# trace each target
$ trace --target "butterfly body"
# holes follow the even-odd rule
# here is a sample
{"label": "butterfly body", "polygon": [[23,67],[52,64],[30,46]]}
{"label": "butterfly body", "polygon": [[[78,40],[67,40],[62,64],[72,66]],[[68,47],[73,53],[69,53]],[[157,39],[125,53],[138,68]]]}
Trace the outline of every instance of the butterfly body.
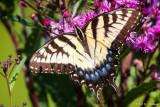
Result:
{"label": "butterfly body", "polygon": [[31,71],[35,72],[50,73],[64,73],[64,71],[71,76],[74,80],[78,80],[80,85],[85,84],[88,89],[93,89],[95,93],[97,104],[98,102],[98,96],[97,91],[105,85],[111,84],[119,95],[120,93],[117,87],[114,82],[114,78],[116,78],[117,74],[113,67],[118,64],[115,58],[118,54],[118,48],[124,43],[126,38],[137,24],[138,24],[142,17],[141,12],[135,9],[131,8],[122,8],[99,15],[92,19],[81,29],[77,26],[73,27],[75,28],[75,33],[67,33],[56,37],[48,42],[39,49],[31,58],[29,67]]}

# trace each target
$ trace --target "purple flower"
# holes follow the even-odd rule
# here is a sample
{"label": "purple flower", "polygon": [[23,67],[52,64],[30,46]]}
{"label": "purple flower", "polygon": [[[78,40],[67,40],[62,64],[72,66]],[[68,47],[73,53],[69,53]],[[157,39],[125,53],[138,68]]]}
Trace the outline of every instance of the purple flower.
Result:
{"label": "purple flower", "polygon": [[149,30],[147,29],[150,28],[153,23],[151,22],[147,23],[144,23],[142,27],[143,31]]}
{"label": "purple flower", "polygon": [[159,15],[159,9],[157,8],[152,12],[156,15]]}
{"label": "purple flower", "polygon": [[140,51],[139,50],[144,52],[145,53],[151,52],[152,53],[155,49],[155,43],[154,45],[153,40],[152,42],[149,38],[149,36],[147,36],[144,34],[140,35],[142,36],[137,37],[135,42],[134,45],[134,49],[136,49],[136,51]]}
{"label": "purple flower", "polygon": [[153,28],[154,30],[152,31],[156,34],[160,34],[160,26],[154,26]]}
{"label": "purple flower", "polygon": [[49,32],[51,37],[56,37],[54,36],[60,35],[60,34],[59,30],[62,29],[61,25],[53,20],[50,21],[51,32],[49,31],[47,32]]}
{"label": "purple flower", "polygon": [[143,14],[147,15],[151,13],[152,13],[152,12],[151,8],[148,8],[144,7],[142,11]]}
{"label": "purple flower", "polygon": [[81,29],[88,21],[98,15],[94,12],[96,11],[91,10],[89,10],[83,13],[83,14],[79,16],[79,18],[77,22],[77,24]]}
{"label": "purple flower", "polygon": [[138,4],[139,6],[140,2],[137,0],[115,0],[120,6],[131,7],[136,8]]}
{"label": "purple flower", "polygon": [[138,33],[136,32],[133,31],[133,33],[132,31],[129,37],[127,37],[126,41],[126,45],[130,47],[130,43],[134,43],[135,37],[135,35]]}
{"label": "purple flower", "polygon": [[160,80],[160,73],[156,72],[154,73],[156,74],[152,75],[152,80]]}
{"label": "purple flower", "polygon": [[103,0],[102,2],[102,6],[99,12],[99,14],[101,14],[105,12],[111,11],[111,3],[106,0]]}

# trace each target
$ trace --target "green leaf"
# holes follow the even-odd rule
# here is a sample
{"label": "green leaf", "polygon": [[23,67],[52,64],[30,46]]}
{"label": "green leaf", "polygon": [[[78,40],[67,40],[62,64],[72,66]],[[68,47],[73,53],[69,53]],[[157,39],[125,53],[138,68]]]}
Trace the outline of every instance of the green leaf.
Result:
{"label": "green leaf", "polygon": [[160,83],[160,81],[152,81],[148,83],[144,83],[139,86],[139,87],[133,89],[127,93],[126,98],[123,100],[122,105],[123,103],[122,107],[125,107],[131,102],[138,97],[150,91],[157,86],[158,83]]}
{"label": "green leaf", "polygon": [[15,67],[10,77],[10,85],[9,83],[10,87],[11,92],[15,84],[17,78],[22,67],[26,60],[26,57],[25,57],[21,60],[20,64]]}
{"label": "green leaf", "polygon": [[[119,51],[123,51],[120,58],[117,60],[121,60],[126,56],[127,56],[132,49],[132,45],[131,47],[127,47],[123,46],[123,47],[124,48]],[[126,48],[127,48],[127,49],[126,50]]]}
{"label": "green leaf", "polygon": [[7,15],[9,16],[4,16],[3,19],[8,20],[15,21],[20,23],[26,26],[33,27],[37,27],[33,24],[35,23],[32,23],[24,19],[20,16],[18,15]]}
{"label": "green leaf", "polygon": [[95,0],[87,0],[86,10],[94,10],[95,8],[93,4],[93,3],[97,1]]}
{"label": "green leaf", "polygon": [[73,10],[73,14],[77,15],[79,12],[80,14],[80,12],[84,6],[84,5],[86,1],[84,0],[76,0],[74,1]]}

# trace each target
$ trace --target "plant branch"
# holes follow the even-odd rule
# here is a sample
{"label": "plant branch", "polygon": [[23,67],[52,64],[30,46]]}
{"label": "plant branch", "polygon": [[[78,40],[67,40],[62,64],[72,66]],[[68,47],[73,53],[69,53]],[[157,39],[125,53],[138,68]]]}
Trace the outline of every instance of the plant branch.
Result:
{"label": "plant branch", "polygon": [[0,72],[0,73],[5,79],[5,75]]}
{"label": "plant branch", "polygon": [[10,106],[13,107],[12,100],[12,93],[10,89],[9,81],[9,77],[5,77],[6,79],[8,89],[10,98]]}
{"label": "plant branch", "polygon": [[102,90],[100,90],[100,107],[103,107],[103,103],[102,98],[103,97]]}
{"label": "plant branch", "polygon": [[51,21],[51,18],[45,15],[45,14],[38,10],[27,2],[28,1],[23,0],[25,1],[21,1],[30,7],[37,12],[43,16],[47,19],[50,19]]}
{"label": "plant branch", "polygon": [[11,74],[16,65],[16,62],[15,62],[9,74],[9,78]]}

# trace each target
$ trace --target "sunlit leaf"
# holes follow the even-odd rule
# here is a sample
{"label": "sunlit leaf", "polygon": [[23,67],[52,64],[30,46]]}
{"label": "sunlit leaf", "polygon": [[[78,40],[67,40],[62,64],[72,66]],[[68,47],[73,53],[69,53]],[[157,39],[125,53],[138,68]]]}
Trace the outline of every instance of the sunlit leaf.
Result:
{"label": "sunlit leaf", "polygon": [[22,67],[26,60],[26,57],[25,57],[21,60],[20,64],[15,67],[10,77],[10,85],[9,83],[10,87],[10,90],[12,90],[18,77],[20,71]]}
{"label": "sunlit leaf", "polygon": [[160,83],[160,81],[152,81],[148,83],[144,83],[138,87],[133,89],[127,93],[126,97],[123,101],[122,103],[123,105],[121,106],[125,107],[126,106],[135,99],[144,94],[150,91],[157,86],[158,83]]}

